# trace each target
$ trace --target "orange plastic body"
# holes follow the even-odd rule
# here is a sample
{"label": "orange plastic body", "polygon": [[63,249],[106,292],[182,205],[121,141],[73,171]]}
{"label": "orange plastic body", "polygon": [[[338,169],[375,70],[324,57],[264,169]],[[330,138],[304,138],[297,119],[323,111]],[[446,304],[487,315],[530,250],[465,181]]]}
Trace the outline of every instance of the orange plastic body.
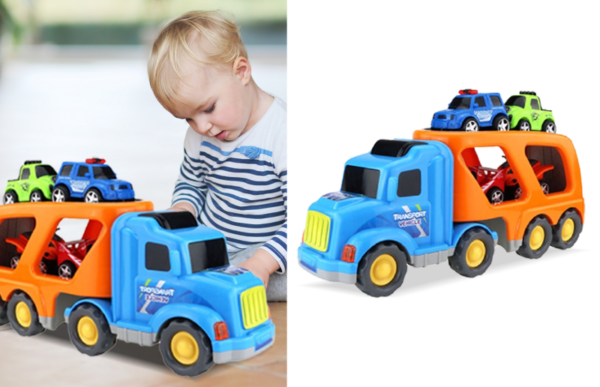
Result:
{"label": "orange plastic body", "polygon": [[[26,293],[33,301],[40,317],[55,317],[56,298],[62,293],[82,297],[111,298],[111,231],[113,223],[120,215],[128,212],[153,210],[153,204],[149,202],[127,202],[125,203],[23,203],[0,206],[0,224],[7,219],[22,218],[35,218],[35,227],[16,269],[0,266],[0,298],[5,301],[9,300],[15,291],[20,290]],[[64,218],[90,220],[84,234],[84,238],[97,239],[93,248],[82,262],[75,276],[70,280],[64,280],[57,276],[42,274],[39,264],[60,222]]]}
{"label": "orange plastic body", "polygon": [[[532,219],[539,215],[545,216],[552,225],[556,224],[564,212],[571,208],[575,209],[584,222],[584,203],[579,164],[574,147],[570,139],[564,136],[550,133],[528,132],[476,132],[472,133],[416,130],[413,135],[414,140],[432,140],[442,142],[450,148],[454,157],[454,222],[475,222],[499,218],[503,219],[506,225],[506,236],[509,241],[522,240],[526,228]],[[501,147],[522,189],[521,198],[496,205],[491,205],[467,167],[479,164],[479,160],[473,148],[481,147]],[[566,183],[564,190],[546,195],[541,190],[536,172],[531,167],[526,152],[527,146],[539,146],[555,148],[561,156]]]}

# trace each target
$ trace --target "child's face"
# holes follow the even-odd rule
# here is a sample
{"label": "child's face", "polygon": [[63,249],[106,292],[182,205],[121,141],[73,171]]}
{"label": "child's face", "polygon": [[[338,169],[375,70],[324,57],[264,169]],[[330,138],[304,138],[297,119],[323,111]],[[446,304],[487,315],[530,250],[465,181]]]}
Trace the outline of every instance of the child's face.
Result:
{"label": "child's face", "polygon": [[248,84],[251,78],[249,63],[246,67],[238,68],[237,62],[226,69],[212,65],[207,71],[191,63],[187,63],[183,66],[185,82],[180,81],[177,90],[179,97],[184,101],[175,106],[172,112],[175,117],[185,119],[194,131],[204,136],[214,137],[222,141],[232,141],[249,130],[248,123],[251,111],[251,101]]}

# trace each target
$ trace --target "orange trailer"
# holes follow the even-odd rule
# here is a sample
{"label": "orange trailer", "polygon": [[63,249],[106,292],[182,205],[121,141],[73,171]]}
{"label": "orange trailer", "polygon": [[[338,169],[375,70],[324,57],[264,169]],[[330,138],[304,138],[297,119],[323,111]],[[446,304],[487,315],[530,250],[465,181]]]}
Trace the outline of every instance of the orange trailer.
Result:
{"label": "orange trailer", "polygon": [[[25,203],[0,207],[0,303],[7,302],[17,290],[24,293],[31,298],[42,326],[47,329],[54,329],[63,322],[65,309],[79,299],[86,297],[107,298],[111,297],[111,231],[113,223],[120,215],[129,212],[152,211],[154,206],[151,202],[110,203],[97,204],[93,203]],[[64,280],[57,276],[41,273],[40,264],[61,220],[66,219],[87,219],[88,223],[83,235],[84,239],[95,239],[96,241],[79,268],[76,276],[69,280]],[[17,238],[22,232],[32,232],[17,266],[13,271],[8,263],[15,247],[6,242],[6,238]]]}
{"label": "orange trailer", "polygon": [[[565,237],[578,226],[571,221],[565,226],[561,221],[568,211],[576,211],[583,224],[584,218],[584,203],[579,165],[574,146],[569,138],[558,134],[530,132],[486,132],[464,133],[444,131],[430,131],[420,130],[414,132],[413,139],[418,140],[435,140],[443,143],[451,149],[454,159],[454,222],[481,222],[498,233],[498,243],[508,251],[518,250],[533,238],[544,238],[538,234],[544,230],[537,228],[537,234],[531,235],[536,227],[529,227],[538,219],[545,219],[554,229],[553,246],[563,248],[558,231]],[[522,191],[518,198],[495,205],[490,203],[468,167],[481,165],[475,148],[499,147],[503,152]],[[555,167],[547,173],[553,187],[549,194],[544,193],[531,165],[533,159]]]}

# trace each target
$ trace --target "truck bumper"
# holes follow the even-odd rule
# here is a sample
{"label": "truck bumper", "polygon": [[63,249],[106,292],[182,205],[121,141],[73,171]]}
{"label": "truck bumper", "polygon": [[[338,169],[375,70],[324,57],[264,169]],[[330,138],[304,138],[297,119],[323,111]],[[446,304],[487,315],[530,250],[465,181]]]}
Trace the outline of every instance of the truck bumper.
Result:
{"label": "truck bumper", "polygon": [[317,252],[303,244],[298,248],[299,265],[310,273],[320,278],[330,281],[347,283],[352,284],[356,284],[356,279],[357,263],[350,263],[339,260],[335,260],[327,259]]}
{"label": "truck bumper", "polygon": [[261,353],[273,345],[275,338],[275,327],[272,321],[268,320],[261,328],[254,330],[247,336],[236,338],[231,338],[221,341],[215,341],[212,343],[213,347],[213,361],[217,364],[240,361],[253,357]]}

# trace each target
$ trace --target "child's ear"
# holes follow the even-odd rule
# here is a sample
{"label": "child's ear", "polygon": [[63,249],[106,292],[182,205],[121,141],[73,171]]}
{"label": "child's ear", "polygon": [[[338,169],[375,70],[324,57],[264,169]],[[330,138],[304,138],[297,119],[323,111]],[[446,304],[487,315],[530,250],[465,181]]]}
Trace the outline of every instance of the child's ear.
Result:
{"label": "child's ear", "polygon": [[238,57],[233,64],[233,75],[238,79],[245,85],[251,80],[251,67],[249,62],[246,58],[242,57]]}

